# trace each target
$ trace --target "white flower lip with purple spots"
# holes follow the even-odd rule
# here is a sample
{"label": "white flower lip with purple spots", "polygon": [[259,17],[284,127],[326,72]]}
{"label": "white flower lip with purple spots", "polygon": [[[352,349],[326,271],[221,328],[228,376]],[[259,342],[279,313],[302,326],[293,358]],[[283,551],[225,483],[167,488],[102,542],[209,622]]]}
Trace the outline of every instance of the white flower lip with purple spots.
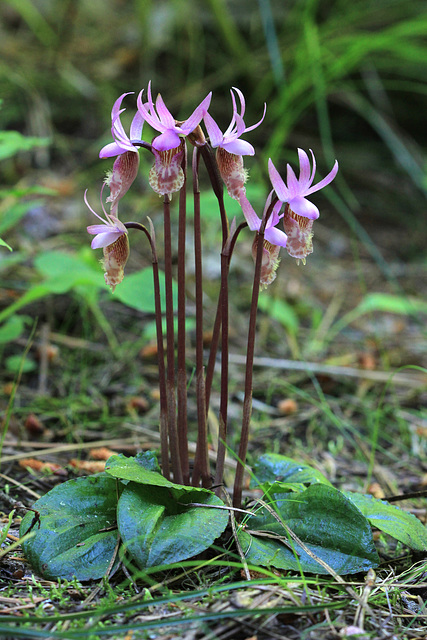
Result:
{"label": "white flower lip with purple spots", "polygon": [[142,90],[137,99],[138,110],[143,119],[154,129],[162,134],[153,139],[152,146],[158,151],[165,151],[177,148],[180,144],[180,135],[186,136],[194,131],[199,124],[210,105],[212,95],[211,91],[193,112],[188,119],[178,125],[175,119],[166,106],[160,94],[158,94],[155,105],[153,103],[151,91],[151,81],[149,81],[147,94],[149,100],[144,104],[142,101]]}
{"label": "white flower lip with purple spots", "polygon": [[[206,112],[203,117],[207,132],[208,132],[210,143],[213,148],[220,147],[233,154],[238,155],[255,155],[254,147],[248,142],[239,139],[241,135],[254,129],[260,125],[264,119],[266,111],[266,105],[264,105],[264,112],[262,117],[259,122],[251,126],[246,127],[243,119],[245,111],[245,100],[242,92],[238,89],[234,87],[230,90],[233,106],[233,115],[229,126],[223,134],[217,124],[210,114]],[[238,94],[241,108],[240,115],[237,110],[236,100],[234,95],[233,90]]]}

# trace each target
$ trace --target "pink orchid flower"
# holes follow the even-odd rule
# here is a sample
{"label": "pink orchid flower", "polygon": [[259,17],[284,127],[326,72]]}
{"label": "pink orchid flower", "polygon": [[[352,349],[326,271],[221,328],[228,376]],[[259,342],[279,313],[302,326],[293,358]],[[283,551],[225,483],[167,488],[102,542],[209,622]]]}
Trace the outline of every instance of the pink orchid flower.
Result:
{"label": "pink orchid flower", "polygon": [[212,92],[209,93],[187,120],[178,124],[175,119],[167,108],[160,94],[158,94],[155,106],[153,102],[151,92],[151,80],[148,85],[148,102],[144,104],[142,101],[142,90],[140,93],[137,100],[138,109],[141,116],[150,126],[161,134],[154,139],[151,146],[158,151],[167,151],[179,147],[180,143],[180,136],[186,136],[193,132],[199,124],[208,108],[211,100]]}
{"label": "pink orchid flower", "polygon": [[[276,228],[276,226],[282,217],[279,213],[282,204],[279,200],[274,206],[272,211],[266,223],[265,228],[262,252],[262,257],[260,277],[260,289],[265,288],[275,280],[276,276],[276,271],[280,261],[279,254],[281,246],[286,246],[287,242],[287,237],[284,232]],[[262,224],[262,220],[257,215],[247,198],[244,190],[240,191],[240,203],[247,222],[249,227],[252,231],[256,231],[252,247],[252,255],[255,263],[258,250],[258,233]],[[272,198],[274,192],[272,190],[267,198],[263,213],[263,219],[266,214],[271,204]]]}
{"label": "pink orchid flower", "polygon": [[95,237],[92,241],[91,246],[92,249],[103,248],[112,244],[124,234],[128,233],[125,226],[117,217],[106,212],[101,200],[102,209],[105,216],[105,220],[95,212],[93,208],[89,204],[87,198],[87,189],[84,195],[85,204],[94,215],[101,220],[102,224],[91,225],[86,228],[89,234],[95,235]]}
{"label": "pink orchid flower", "polygon": [[[264,235],[265,239],[271,244],[285,247],[287,243],[287,237],[285,233],[276,227],[283,215],[278,215],[283,202],[279,200],[274,207],[272,212],[266,224]],[[245,191],[241,191],[240,196],[240,204],[250,231],[259,231],[262,221],[258,216],[247,198]],[[264,216],[271,203],[273,192],[272,190],[267,198],[263,213]]]}
{"label": "pink orchid flower", "polygon": [[305,151],[298,149],[300,172],[298,179],[288,163],[287,168],[287,186],[269,158],[268,165],[269,175],[273,187],[280,202],[286,203],[283,219],[284,229],[288,237],[287,248],[288,254],[304,264],[307,256],[313,252],[312,236],[313,221],[319,217],[319,209],[311,202],[306,197],[330,184],[338,172],[338,164],[336,160],[330,173],[318,183],[312,186],[316,169],[316,164],[314,154],[310,149],[313,165],[311,169],[309,157]]}
{"label": "pink orchid flower", "polygon": [[312,170],[310,167],[310,161],[306,152],[298,148],[298,154],[300,166],[300,174],[298,180],[290,164],[287,165],[287,187],[270,158],[268,162],[268,169],[271,182],[274,189],[279,199],[283,203],[288,203],[293,212],[301,216],[314,220],[320,216],[318,208],[305,198],[313,193],[320,190],[332,182],[338,171],[338,163],[336,160],[330,173],[318,183],[312,186],[316,170],[316,161],[312,150],[310,148],[313,164]]}
{"label": "pink orchid flower", "polygon": [[[264,112],[262,117],[259,122],[251,126],[246,127],[243,119],[245,111],[245,100],[242,92],[238,89],[234,87],[230,90],[233,106],[233,115],[229,126],[223,134],[217,124],[209,113],[205,113],[203,118],[209,137],[211,146],[214,148],[219,147],[231,153],[239,156],[246,155],[255,155],[254,147],[246,141],[239,139],[241,135],[254,129],[260,125],[265,117],[266,105],[264,105]],[[236,101],[233,90],[238,94],[240,101],[241,111],[239,115],[237,109]]]}
{"label": "pink orchid flower", "polygon": [[133,145],[131,140],[140,140],[143,126],[144,120],[139,111],[135,114],[130,127],[130,136],[128,137],[124,130],[123,126],[119,117],[126,109],[120,109],[122,101],[125,96],[134,92],[128,92],[121,95],[115,102],[113,106],[111,115],[112,121],[112,125],[111,130],[114,142],[108,144],[102,148],[99,154],[100,158],[114,157],[129,151],[138,153],[138,148]]}

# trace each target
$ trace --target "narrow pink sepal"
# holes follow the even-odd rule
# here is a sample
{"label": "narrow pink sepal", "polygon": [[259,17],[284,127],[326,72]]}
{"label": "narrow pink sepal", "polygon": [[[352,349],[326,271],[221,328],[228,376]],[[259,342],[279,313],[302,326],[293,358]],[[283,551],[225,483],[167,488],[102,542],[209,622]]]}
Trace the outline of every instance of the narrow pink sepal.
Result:
{"label": "narrow pink sepal", "polygon": [[260,227],[261,223],[261,219],[257,215],[255,211],[246,196],[246,195],[243,189],[240,194],[240,199],[239,199],[242,210],[248,226],[251,231],[258,231]]}
{"label": "narrow pink sepal", "polygon": [[213,118],[209,113],[205,113],[203,118],[209,138],[210,143],[213,148],[217,147],[221,143],[223,139],[223,135],[217,124]]}
{"label": "narrow pink sepal", "polygon": [[288,202],[289,192],[280,175],[270,158],[268,161],[268,169],[270,180],[275,191],[278,197],[281,202]]}
{"label": "narrow pink sepal", "polygon": [[339,166],[337,161],[335,161],[333,168],[329,174],[324,178],[320,182],[306,190],[305,195],[309,195],[323,188],[332,182],[337,174]]}

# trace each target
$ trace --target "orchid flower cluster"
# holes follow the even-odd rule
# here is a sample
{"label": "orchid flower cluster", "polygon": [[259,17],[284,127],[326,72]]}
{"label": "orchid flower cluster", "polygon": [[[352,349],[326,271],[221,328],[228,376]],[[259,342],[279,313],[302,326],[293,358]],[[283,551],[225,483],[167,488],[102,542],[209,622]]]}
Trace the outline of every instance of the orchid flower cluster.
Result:
{"label": "orchid flower cluster", "polygon": [[[128,137],[120,120],[122,100],[131,92],[122,94],[113,106],[111,131],[114,141],[101,148],[100,158],[116,157],[113,168],[106,181],[111,193],[106,201],[111,203],[110,214],[104,213],[103,225],[90,225],[87,232],[96,235],[92,243],[92,248],[109,248],[106,259],[106,281],[113,289],[118,283],[114,256],[120,251],[119,256],[123,262],[127,240],[123,240],[116,245],[122,235],[127,233],[117,216],[118,204],[136,178],[139,167],[139,149],[142,145],[150,149],[154,156],[154,163],[149,176],[149,184],[158,195],[168,195],[180,190],[184,183],[184,173],[181,166],[184,153],[184,141],[186,137],[196,146],[209,145],[216,150],[216,161],[219,172],[226,186],[229,196],[239,201],[246,221],[251,230],[258,232],[262,223],[246,196],[245,185],[248,175],[243,163],[243,156],[255,154],[254,147],[240,136],[258,127],[264,120],[266,108],[261,119],[256,124],[247,127],[244,122],[245,100],[241,91],[235,88],[230,91],[233,109],[232,119],[224,134],[208,111],[212,95],[208,94],[186,121],[180,122],[175,120],[159,94],[154,105],[149,82],[148,89],[148,101],[144,103],[142,90],[137,99],[138,109],[131,124]],[[336,176],[338,169],[336,160],[331,172],[318,183],[313,185],[316,168],[315,156],[311,150],[312,166],[306,152],[298,148],[300,170],[298,179],[291,166],[287,164],[287,185],[269,158],[268,171],[273,189],[267,199],[264,217],[274,192],[276,196],[276,204],[266,223],[263,269],[260,286],[266,286],[274,280],[280,247],[286,247],[289,255],[303,262],[312,251],[312,222],[319,217],[319,209],[305,197],[328,185]],[[152,139],[151,147],[141,139],[144,121],[161,134]],[[120,278],[124,277],[124,263],[119,261]],[[202,119],[208,135],[207,141],[200,126]],[[113,262],[113,277],[108,269],[109,262]],[[240,114],[238,108],[234,91],[240,100]],[[283,232],[277,225],[283,220]],[[94,214],[99,217],[85,200],[86,204]]]}
{"label": "orchid flower cluster", "polygon": [[[159,93],[154,103],[149,82],[146,97],[142,90],[137,97],[137,110],[127,135],[121,121],[123,99],[130,93],[123,93],[113,105],[111,116],[111,132],[113,141],[101,148],[100,158],[115,158],[112,170],[108,175],[101,191],[102,218],[89,204],[85,193],[85,203],[101,223],[88,226],[87,231],[93,235],[92,249],[103,248],[105,281],[113,290],[122,281],[129,252],[128,232],[130,228],[143,230],[149,240],[153,258],[153,265],[158,265],[154,230],[150,220],[148,229],[137,223],[123,223],[119,217],[119,204],[138,174],[140,148],[153,154],[153,164],[149,174],[149,183],[152,189],[163,198],[165,233],[166,318],[167,322],[167,373],[164,368],[160,296],[156,299],[161,401],[161,416],[160,421],[163,473],[168,478],[170,456],[175,481],[190,482],[186,428],[186,399],[185,346],[185,279],[185,189],[187,178],[187,141],[193,146],[193,177],[196,278],[196,323],[197,327],[196,368],[198,407],[198,435],[192,482],[209,486],[212,482],[207,455],[206,417],[216,353],[220,336],[222,352],[220,426],[215,482],[222,483],[227,427],[228,293],[227,282],[230,259],[239,233],[246,225],[254,233],[253,254],[255,265],[254,286],[248,337],[247,378],[245,392],[248,403],[244,411],[235,496],[241,494],[242,475],[247,446],[252,378],[250,358],[253,350],[258,292],[275,280],[281,247],[286,247],[288,254],[305,264],[306,257],[312,252],[313,221],[319,217],[319,210],[307,197],[331,183],[338,171],[337,161],[326,177],[314,185],[316,166],[314,154],[298,149],[299,178],[288,163],[286,183],[270,159],[267,165],[272,187],[260,218],[247,198],[245,186],[248,176],[242,157],[255,155],[255,148],[241,137],[261,125],[265,117],[266,109],[258,122],[250,126],[245,125],[245,98],[238,88],[231,89],[232,119],[224,133],[209,112],[212,94],[208,94],[185,121],[176,121]],[[202,341],[202,272],[198,175],[200,158],[204,161],[213,189],[218,200],[223,239],[221,253],[221,288],[209,362],[205,370]],[[171,296],[172,273],[170,223],[170,206],[172,194],[180,191],[179,209],[178,270],[178,341],[175,340]],[[223,196],[223,183],[229,196],[239,202],[245,221],[237,227],[236,221],[228,223]],[[159,133],[150,143],[142,139],[144,122]],[[105,201],[111,206],[108,213],[103,202],[103,191],[106,186],[110,192]],[[175,382],[175,345],[178,349],[178,378]]]}

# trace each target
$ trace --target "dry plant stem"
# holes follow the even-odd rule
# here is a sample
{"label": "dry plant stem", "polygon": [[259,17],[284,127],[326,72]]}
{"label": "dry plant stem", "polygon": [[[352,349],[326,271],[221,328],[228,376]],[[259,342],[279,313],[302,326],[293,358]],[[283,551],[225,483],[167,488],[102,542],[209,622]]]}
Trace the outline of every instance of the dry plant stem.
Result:
{"label": "dry plant stem", "polygon": [[170,478],[168,436],[168,414],[166,384],[166,376],[164,355],[162,317],[160,289],[158,260],[154,230],[150,219],[151,231],[151,235],[144,226],[136,222],[131,222],[124,224],[128,228],[135,228],[144,231],[150,243],[152,255],[152,260],[154,292],[157,344],[159,381],[160,401],[160,437],[162,473],[168,479]]}
{"label": "dry plant stem", "polygon": [[195,487],[199,482],[200,478],[204,487],[212,486],[209,467],[208,449],[205,384],[205,376],[203,362],[203,294],[202,261],[201,226],[200,203],[200,194],[198,180],[198,167],[199,155],[196,148],[193,154],[193,183],[194,205],[194,244],[195,266],[195,291],[196,313],[196,384],[198,427],[198,434],[193,479]]}
{"label": "dry plant stem", "polygon": [[252,410],[252,394],[253,372],[254,354],[256,331],[256,323],[262,261],[264,235],[266,223],[273,210],[274,206],[277,202],[277,198],[273,199],[263,219],[258,233],[257,244],[257,250],[251,303],[249,324],[247,345],[245,375],[245,392],[243,404],[243,410],[242,425],[239,448],[233,495],[233,505],[239,509],[241,506],[242,493],[243,485],[244,467],[246,459],[249,434],[249,429]]}
{"label": "dry plant stem", "polygon": [[170,451],[172,468],[174,476],[174,481],[181,485],[183,481],[178,444],[176,417],[175,374],[175,350],[174,327],[173,301],[172,282],[172,258],[171,235],[170,202],[170,195],[164,195],[164,240],[165,262],[165,288],[166,310],[167,344],[167,370],[166,385],[168,416],[168,424]]}
{"label": "dry plant stem", "polygon": [[182,474],[184,484],[189,484],[190,478],[189,471],[187,421],[187,385],[186,362],[186,272],[185,264],[186,222],[187,150],[185,145],[182,166],[185,179],[179,195],[178,252],[178,303],[177,352],[177,425],[179,449]]}

